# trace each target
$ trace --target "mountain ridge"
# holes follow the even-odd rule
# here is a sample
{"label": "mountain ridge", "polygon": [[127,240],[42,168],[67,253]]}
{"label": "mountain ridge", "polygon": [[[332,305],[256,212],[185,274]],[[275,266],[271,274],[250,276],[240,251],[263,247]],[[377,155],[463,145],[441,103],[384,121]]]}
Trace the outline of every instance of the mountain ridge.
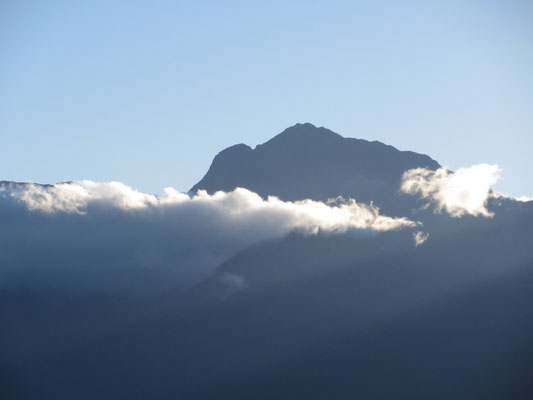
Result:
{"label": "mountain ridge", "polygon": [[376,141],[344,137],[324,127],[316,127],[308,122],[290,127],[266,142],[258,145],[254,148],[241,143],[227,148],[217,154],[204,177],[190,189],[189,194],[202,189],[210,193],[221,190],[230,191],[238,187],[244,187],[253,191],[266,198],[270,195],[274,195],[284,200],[300,200],[308,198],[323,201],[340,196],[367,203],[372,202],[390,214],[395,215],[405,214],[414,207],[413,199],[408,199],[398,192],[403,172],[409,169],[422,167],[435,170],[440,167],[439,163],[428,156],[410,151],[401,151],[392,146]]}

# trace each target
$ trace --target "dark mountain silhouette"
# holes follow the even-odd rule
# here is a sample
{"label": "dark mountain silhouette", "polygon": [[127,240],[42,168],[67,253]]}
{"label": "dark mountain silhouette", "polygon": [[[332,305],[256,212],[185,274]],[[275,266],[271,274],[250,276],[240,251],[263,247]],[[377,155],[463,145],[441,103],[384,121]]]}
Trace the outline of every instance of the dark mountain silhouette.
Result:
{"label": "dark mountain silhouette", "polygon": [[398,194],[402,173],[409,169],[420,167],[435,169],[440,167],[436,161],[427,156],[409,151],[400,151],[393,147],[376,141],[372,142],[360,139],[346,138],[323,127],[318,128],[311,124],[305,123],[292,126],[265,143],[257,146],[253,149],[243,143],[227,148],[216,155],[207,173],[190,191],[194,193],[201,188],[211,193],[218,190],[229,191],[237,187],[245,187],[263,196],[274,195],[286,200],[299,200],[308,198],[325,201],[338,196],[353,198],[361,202],[374,202],[387,214],[396,215],[405,214],[415,206],[412,198]]}
{"label": "dark mountain silhouette", "polygon": [[68,296],[0,291],[0,318],[7,328],[0,330],[0,384],[5,398],[108,399],[251,399],[529,399],[533,397],[533,319],[530,314],[533,301],[533,202],[522,203],[507,199],[493,199],[487,204],[494,218],[466,216],[459,219],[418,207],[417,199],[396,194],[402,172],[413,167],[439,168],[429,157],[362,140],[346,139],[326,129],[299,124],[253,150],[241,144],[218,154],[205,178],[192,189],[229,190],[241,185],[265,195],[274,194],[289,200],[312,198],[322,200],[340,195],[364,201],[374,200],[385,212],[403,215],[413,213],[431,237],[419,247],[413,245],[413,229],[387,232],[304,235],[293,233],[283,238],[258,243],[225,260],[214,274],[190,290],[177,290],[149,296]]}

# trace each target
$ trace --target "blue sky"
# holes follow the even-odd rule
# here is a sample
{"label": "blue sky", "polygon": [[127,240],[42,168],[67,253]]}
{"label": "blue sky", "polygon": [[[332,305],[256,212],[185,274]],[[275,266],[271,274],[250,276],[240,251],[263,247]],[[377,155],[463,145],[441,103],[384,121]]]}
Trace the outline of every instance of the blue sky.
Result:
{"label": "blue sky", "polygon": [[425,153],[453,169],[482,162],[497,163],[503,168],[503,178],[496,188],[508,194],[533,196],[533,156],[533,2],[523,1],[454,1],[328,2],[136,1],[2,1],[0,11],[0,179],[49,183],[68,180],[90,179],[100,181],[118,180],[146,192],[160,193],[166,185],[185,191],[203,176],[216,152],[241,141],[254,147],[297,122],[309,122],[332,129],[342,135],[386,142],[400,149]]}

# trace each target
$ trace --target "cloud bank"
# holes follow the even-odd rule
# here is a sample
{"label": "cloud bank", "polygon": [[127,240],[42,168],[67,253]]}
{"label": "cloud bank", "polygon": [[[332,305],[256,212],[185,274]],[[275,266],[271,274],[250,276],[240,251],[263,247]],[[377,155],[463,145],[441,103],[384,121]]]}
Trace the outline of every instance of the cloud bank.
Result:
{"label": "cloud bank", "polygon": [[161,197],[139,192],[119,182],[97,183],[89,180],[51,185],[23,184],[3,184],[0,188],[0,287],[21,287],[29,290],[90,291],[129,290],[148,290],[192,285],[202,279],[227,258],[248,246],[266,239],[280,237],[292,231],[310,234],[322,232],[371,231],[382,231],[413,227],[416,223],[405,218],[392,218],[381,215],[376,207],[358,203],[354,200],[340,201],[335,205],[309,200],[286,202],[274,197],[264,199],[249,190],[239,188],[231,192],[218,192],[211,195],[202,190],[192,197],[168,187]]}
{"label": "cloud bank", "polygon": [[493,214],[486,208],[487,202],[491,194],[491,186],[498,181],[501,170],[498,165],[491,165],[483,163],[466,168],[460,168],[456,172],[452,172],[446,168],[440,168],[435,171],[423,168],[412,169],[403,173],[401,189],[404,193],[421,195],[421,197],[434,203],[438,212],[444,210],[454,217],[460,217],[466,214],[477,216],[491,217]]}
{"label": "cloud bank", "polygon": [[222,213],[231,220],[243,222],[249,221],[265,226],[265,219],[272,220],[276,223],[272,228],[284,232],[295,229],[314,234],[319,230],[344,232],[349,229],[367,229],[383,231],[416,225],[406,218],[393,218],[380,215],[378,208],[372,205],[360,204],[353,199],[345,200],[341,199],[340,204],[334,205],[312,200],[305,200],[294,202],[283,201],[272,195],[265,200],[255,193],[243,188],[238,188],[231,192],[220,191],[210,195],[205,191],[201,190],[193,197],[170,188],[164,188],[165,196],[159,197],[139,192],[119,182],[98,183],[86,180],[81,182],[61,183],[49,186],[29,184],[3,189],[11,197],[25,204],[29,210],[52,214],[57,212],[84,214],[92,208],[103,208],[124,210],[168,209],[179,207],[199,207],[211,212],[216,211]]}

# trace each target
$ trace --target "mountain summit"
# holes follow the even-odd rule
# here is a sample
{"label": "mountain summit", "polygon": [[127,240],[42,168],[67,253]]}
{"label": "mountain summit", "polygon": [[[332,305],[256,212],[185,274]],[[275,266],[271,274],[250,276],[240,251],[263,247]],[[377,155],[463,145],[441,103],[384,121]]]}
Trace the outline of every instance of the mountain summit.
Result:
{"label": "mountain summit", "polygon": [[317,127],[309,123],[291,126],[265,143],[258,145],[254,149],[244,144],[233,145],[217,154],[205,176],[190,191],[194,193],[202,188],[210,193],[220,190],[229,191],[237,187],[245,187],[263,196],[275,195],[285,200],[299,200],[309,198],[322,201],[339,196],[355,199],[362,202],[373,202],[390,214],[405,214],[405,210],[410,210],[413,200],[397,194],[403,172],[409,169],[421,167],[436,169],[441,166],[428,156],[408,151],[402,151],[380,142],[344,137],[324,127]]}

